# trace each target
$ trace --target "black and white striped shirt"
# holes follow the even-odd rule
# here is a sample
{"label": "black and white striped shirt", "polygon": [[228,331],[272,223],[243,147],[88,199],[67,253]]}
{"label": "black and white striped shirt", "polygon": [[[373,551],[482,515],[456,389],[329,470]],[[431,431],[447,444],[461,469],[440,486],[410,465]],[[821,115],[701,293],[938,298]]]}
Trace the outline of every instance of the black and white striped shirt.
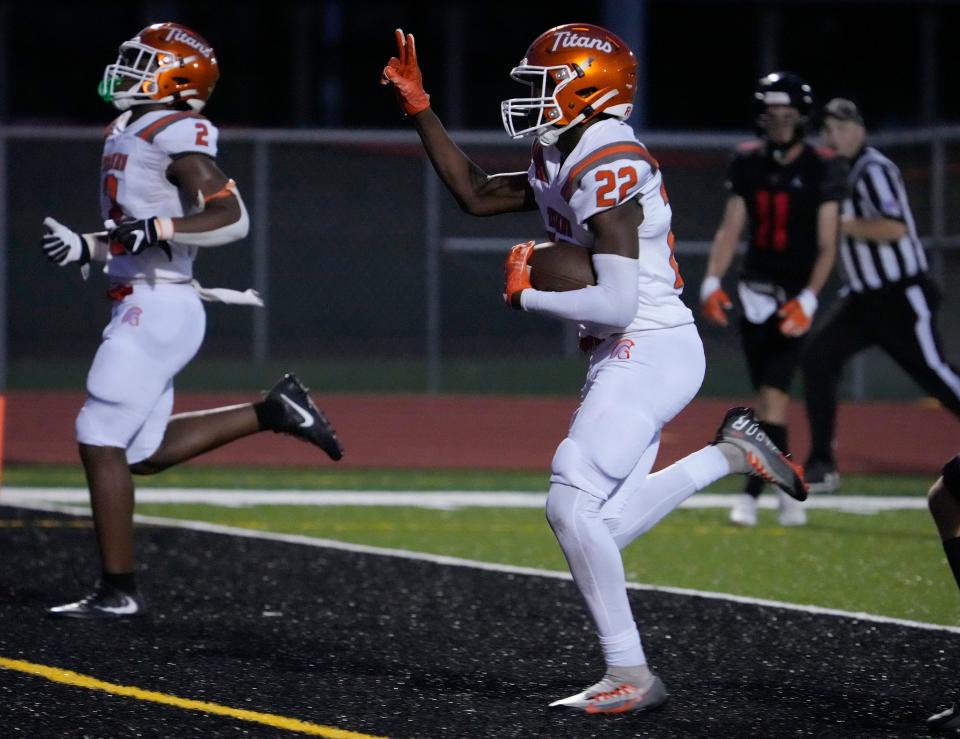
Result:
{"label": "black and white striped shirt", "polygon": [[875,148],[866,146],[852,162],[848,181],[850,191],[842,203],[842,214],[859,219],[888,218],[903,222],[906,227],[906,234],[897,241],[874,241],[858,239],[848,235],[843,237],[840,247],[840,255],[850,290],[861,292],[883,288],[895,283],[915,281],[927,272],[928,265],[924,249],[919,239],[900,172],[896,165]]}

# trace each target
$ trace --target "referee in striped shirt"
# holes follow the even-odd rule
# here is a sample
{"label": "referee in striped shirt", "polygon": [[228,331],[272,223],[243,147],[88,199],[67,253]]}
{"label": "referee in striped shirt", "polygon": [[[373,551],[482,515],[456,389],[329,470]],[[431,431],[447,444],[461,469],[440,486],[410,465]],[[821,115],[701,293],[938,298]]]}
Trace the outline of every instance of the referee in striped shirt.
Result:
{"label": "referee in striped shirt", "polygon": [[806,468],[806,479],[813,492],[831,492],[840,485],[834,457],[834,440],[838,385],[844,363],[855,354],[875,344],[888,353],[922,388],[960,418],[960,374],[944,359],[937,327],[939,293],[928,277],[928,262],[917,233],[899,168],[878,150],[867,145],[863,118],[854,102],[836,97],[823,110],[823,134],[828,146],[850,160],[847,197],[842,201],[840,257],[846,283],[840,300],[810,340],[803,366],[807,410],[811,431],[811,451]]}

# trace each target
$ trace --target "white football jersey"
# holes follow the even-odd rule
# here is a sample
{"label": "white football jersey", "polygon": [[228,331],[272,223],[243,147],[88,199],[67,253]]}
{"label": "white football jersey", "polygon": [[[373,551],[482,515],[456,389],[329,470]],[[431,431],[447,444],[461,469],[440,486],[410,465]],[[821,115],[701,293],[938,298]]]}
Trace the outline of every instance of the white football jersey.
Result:
{"label": "white football jersey", "polygon": [[[671,327],[693,323],[693,315],[680,299],[683,283],[673,252],[674,238],[671,229],[672,212],[657,162],[636,138],[633,129],[622,121],[607,119],[588,127],[574,150],[564,160],[557,146],[544,147],[538,142],[534,143],[528,177],[550,239],[569,242],[591,249],[595,239],[586,221],[594,215],[637,198],[643,209],[643,222],[638,230],[639,248],[639,297],[636,317],[625,331]],[[609,329],[586,326],[583,332],[604,336],[609,334]]]}
{"label": "white football jersey", "polygon": [[[115,120],[107,129],[102,162],[100,200],[102,218],[119,222],[122,218],[181,217],[200,210],[198,203],[192,199],[183,200],[177,187],[167,179],[167,170],[175,156],[192,153],[200,153],[216,158],[218,131],[210,121],[195,112],[162,110],[146,113],[130,124],[131,110]],[[161,248],[151,247],[136,256],[121,252],[111,255],[104,269],[111,278],[177,280],[192,277],[192,266],[198,247],[179,243],[170,241],[171,259]]]}

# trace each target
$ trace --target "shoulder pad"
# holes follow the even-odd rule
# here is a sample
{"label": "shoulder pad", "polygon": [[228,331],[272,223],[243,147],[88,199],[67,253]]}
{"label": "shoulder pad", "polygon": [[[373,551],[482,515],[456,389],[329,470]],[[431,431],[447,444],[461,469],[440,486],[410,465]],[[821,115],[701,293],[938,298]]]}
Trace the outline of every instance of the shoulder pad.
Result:
{"label": "shoulder pad", "polygon": [[572,167],[562,188],[562,195],[568,202],[579,186],[584,176],[597,167],[607,163],[622,160],[642,160],[649,166],[651,173],[656,173],[659,169],[659,163],[653,158],[645,147],[635,141],[620,141],[607,144],[598,148],[587,155]]}
{"label": "shoulder pad", "polygon": [[137,134],[170,156],[189,153],[201,153],[216,159],[218,140],[218,130],[214,124],[200,114],[190,111],[162,116]]}
{"label": "shoulder pad", "polygon": [[172,112],[168,115],[162,116],[155,121],[144,128],[136,134],[140,138],[150,143],[154,142],[156,136],[174,124],[186,119],[197,119],[201,121],[208,121],[205,117],[193,111],[181,111],[177,112]]}

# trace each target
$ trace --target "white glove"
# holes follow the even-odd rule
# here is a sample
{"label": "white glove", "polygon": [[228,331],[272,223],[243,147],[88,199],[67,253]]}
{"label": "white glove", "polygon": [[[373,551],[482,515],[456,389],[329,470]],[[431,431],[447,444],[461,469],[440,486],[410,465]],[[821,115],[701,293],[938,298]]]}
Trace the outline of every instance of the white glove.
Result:
{"label": "white glove", "polygon": [[51,217],[45,217],[43,224],[47,231],[42,237],[41,248],[48,260],[60,266],[72,264],[86,265],[90,260],[90,248],[84,236],[73,231]]}

